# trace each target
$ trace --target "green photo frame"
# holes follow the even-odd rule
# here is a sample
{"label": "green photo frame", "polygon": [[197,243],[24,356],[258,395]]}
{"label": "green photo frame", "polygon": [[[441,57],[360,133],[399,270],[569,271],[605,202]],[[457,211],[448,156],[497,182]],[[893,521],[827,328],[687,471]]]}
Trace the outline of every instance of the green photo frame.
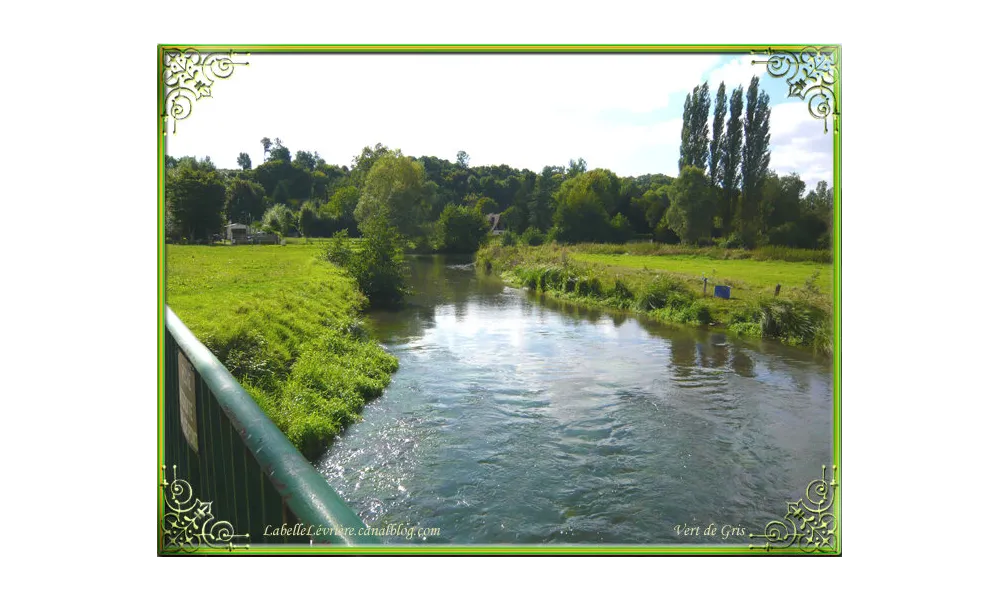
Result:
{"label": "green photo frame", "polygon": [[[842,47],[838,44],[707,45],[255,45],[165,44],[157,45],[157,234],[158,284],[157,553],[162,556],[189,555],[792,555],[837,556],[842,555],[841,234]],[[710,519],[676,525],[693,541],[684,544],[564,543],[518,545],[514,543],[452,544],[441,531],[442,543],[419,544],[407,543],[398,530],[367,524],[350,502],[344,500],[301,451],[307,441],[293,439],[274,422],[243,383],[171,306],[168,282],[168,160],[170,141],[215,93],[235,78],[252,78],[255,55],[389,55],[496,54],[533,56],[551,54],[612,55],[701,55],[750,56],[763,78],[779,83],[829,141],[832,160],[832,227],[829,232],[832,279],[828,295],[831,336],[824,356],[830,368],[830,464],[815,464],[814,479],[802,481],[801,494],[772,507],[773,518],[759,522],[717,523]],[[387,380],[396,367],[395,359],[376,357],[374,345],[358,349],[382,362],[373,378]],[[720,285],[713,302],[728,300],[729,286]],[[497,272],[515,267],[497,262],[490,266]],[[526,279],[511,272],[508,280],[527,285]],[[706,274],[704,296],[712,293]],[[739,544],[723,528],[735,535],[740,528]]]}

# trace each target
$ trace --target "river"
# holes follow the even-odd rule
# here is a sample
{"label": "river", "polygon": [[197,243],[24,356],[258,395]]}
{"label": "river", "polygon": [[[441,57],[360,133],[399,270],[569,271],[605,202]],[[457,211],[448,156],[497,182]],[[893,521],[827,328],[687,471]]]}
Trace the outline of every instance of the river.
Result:
{"label": "river", "polygon": [[[787,502],[797,501],[825,464],[829,476],[832,452],[832,367],[830,359],[775,343],[751,342],[706,329],[668,326],[638,318],[575,307],[506,286],[498,277],[476,273],[467,259],[437,256],[410,258],[412,295],[404,310],[373,312],[370,319],[377,337],[399,360],[399,369],[383,396],[364,407],[363,421],[350,426],[315,465],[369,526],[407,525],[440,532],[387,539],[390,543],[503,544],[745,544],[771,520],[784,516]],[[729,526],[729,535],[704,536],[706,525]]]}

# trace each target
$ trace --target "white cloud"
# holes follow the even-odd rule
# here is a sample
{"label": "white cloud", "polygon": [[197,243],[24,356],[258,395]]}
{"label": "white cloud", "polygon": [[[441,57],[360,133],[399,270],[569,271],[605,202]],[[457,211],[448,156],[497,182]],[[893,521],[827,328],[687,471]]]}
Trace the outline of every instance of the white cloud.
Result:
{"label": "white cloud", "polygon": [[781,174],[797,172],[806,183],[811,190],[820,179],[833,183],[833,132],[824,133],[822,121],[812,117],[805,102],[796,100],[773,106],[771,114],[771,155],[770,168]]}

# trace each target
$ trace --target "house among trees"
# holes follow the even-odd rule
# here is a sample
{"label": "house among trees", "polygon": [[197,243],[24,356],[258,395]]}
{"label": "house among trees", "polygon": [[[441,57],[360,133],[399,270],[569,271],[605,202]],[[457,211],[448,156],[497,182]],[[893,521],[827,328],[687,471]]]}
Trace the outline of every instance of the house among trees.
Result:
{"label": "house among trees", "polygon": [[498,213],[491,213],[486,215],[490,226],[490,235],[500,235],[505,232],[500,228],[500,219],[501,215]]}
{"label": "house among trees", "polygon": [[244,243],[248,240],[249,228],[247,225],[236,223],[229,223],[226,227],[226,238],[231,244],[236,244],[241,242]]}

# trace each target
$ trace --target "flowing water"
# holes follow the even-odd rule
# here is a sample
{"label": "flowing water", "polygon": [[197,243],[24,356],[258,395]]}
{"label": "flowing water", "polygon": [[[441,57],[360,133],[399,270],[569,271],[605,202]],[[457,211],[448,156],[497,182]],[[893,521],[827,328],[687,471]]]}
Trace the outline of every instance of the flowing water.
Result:
{"label": "flowing water", "polygon": [[[415,293],[404,310],[372,314],[373,330],[401,365],[383,396],[364,407],[363,422],[351,425],[315,465],[367,524],[374,527],[407,526],[440,530],[386,539],[389,543],[506,544],[714,544],[750,543],[749,533],[760,533],[768,521],[784,516],[787,503],[801,499],[809,482],[830,471],[832,448],[832,371],[830,359],[778,344],[746,342],[720,332],[663,325],[632,317],[574,307],[506,286],[499,278],[478,273],[466,261],[438,256],[411,259],[411,284]],[[706,536],[706,526],[715,523],[717,533]]]}

